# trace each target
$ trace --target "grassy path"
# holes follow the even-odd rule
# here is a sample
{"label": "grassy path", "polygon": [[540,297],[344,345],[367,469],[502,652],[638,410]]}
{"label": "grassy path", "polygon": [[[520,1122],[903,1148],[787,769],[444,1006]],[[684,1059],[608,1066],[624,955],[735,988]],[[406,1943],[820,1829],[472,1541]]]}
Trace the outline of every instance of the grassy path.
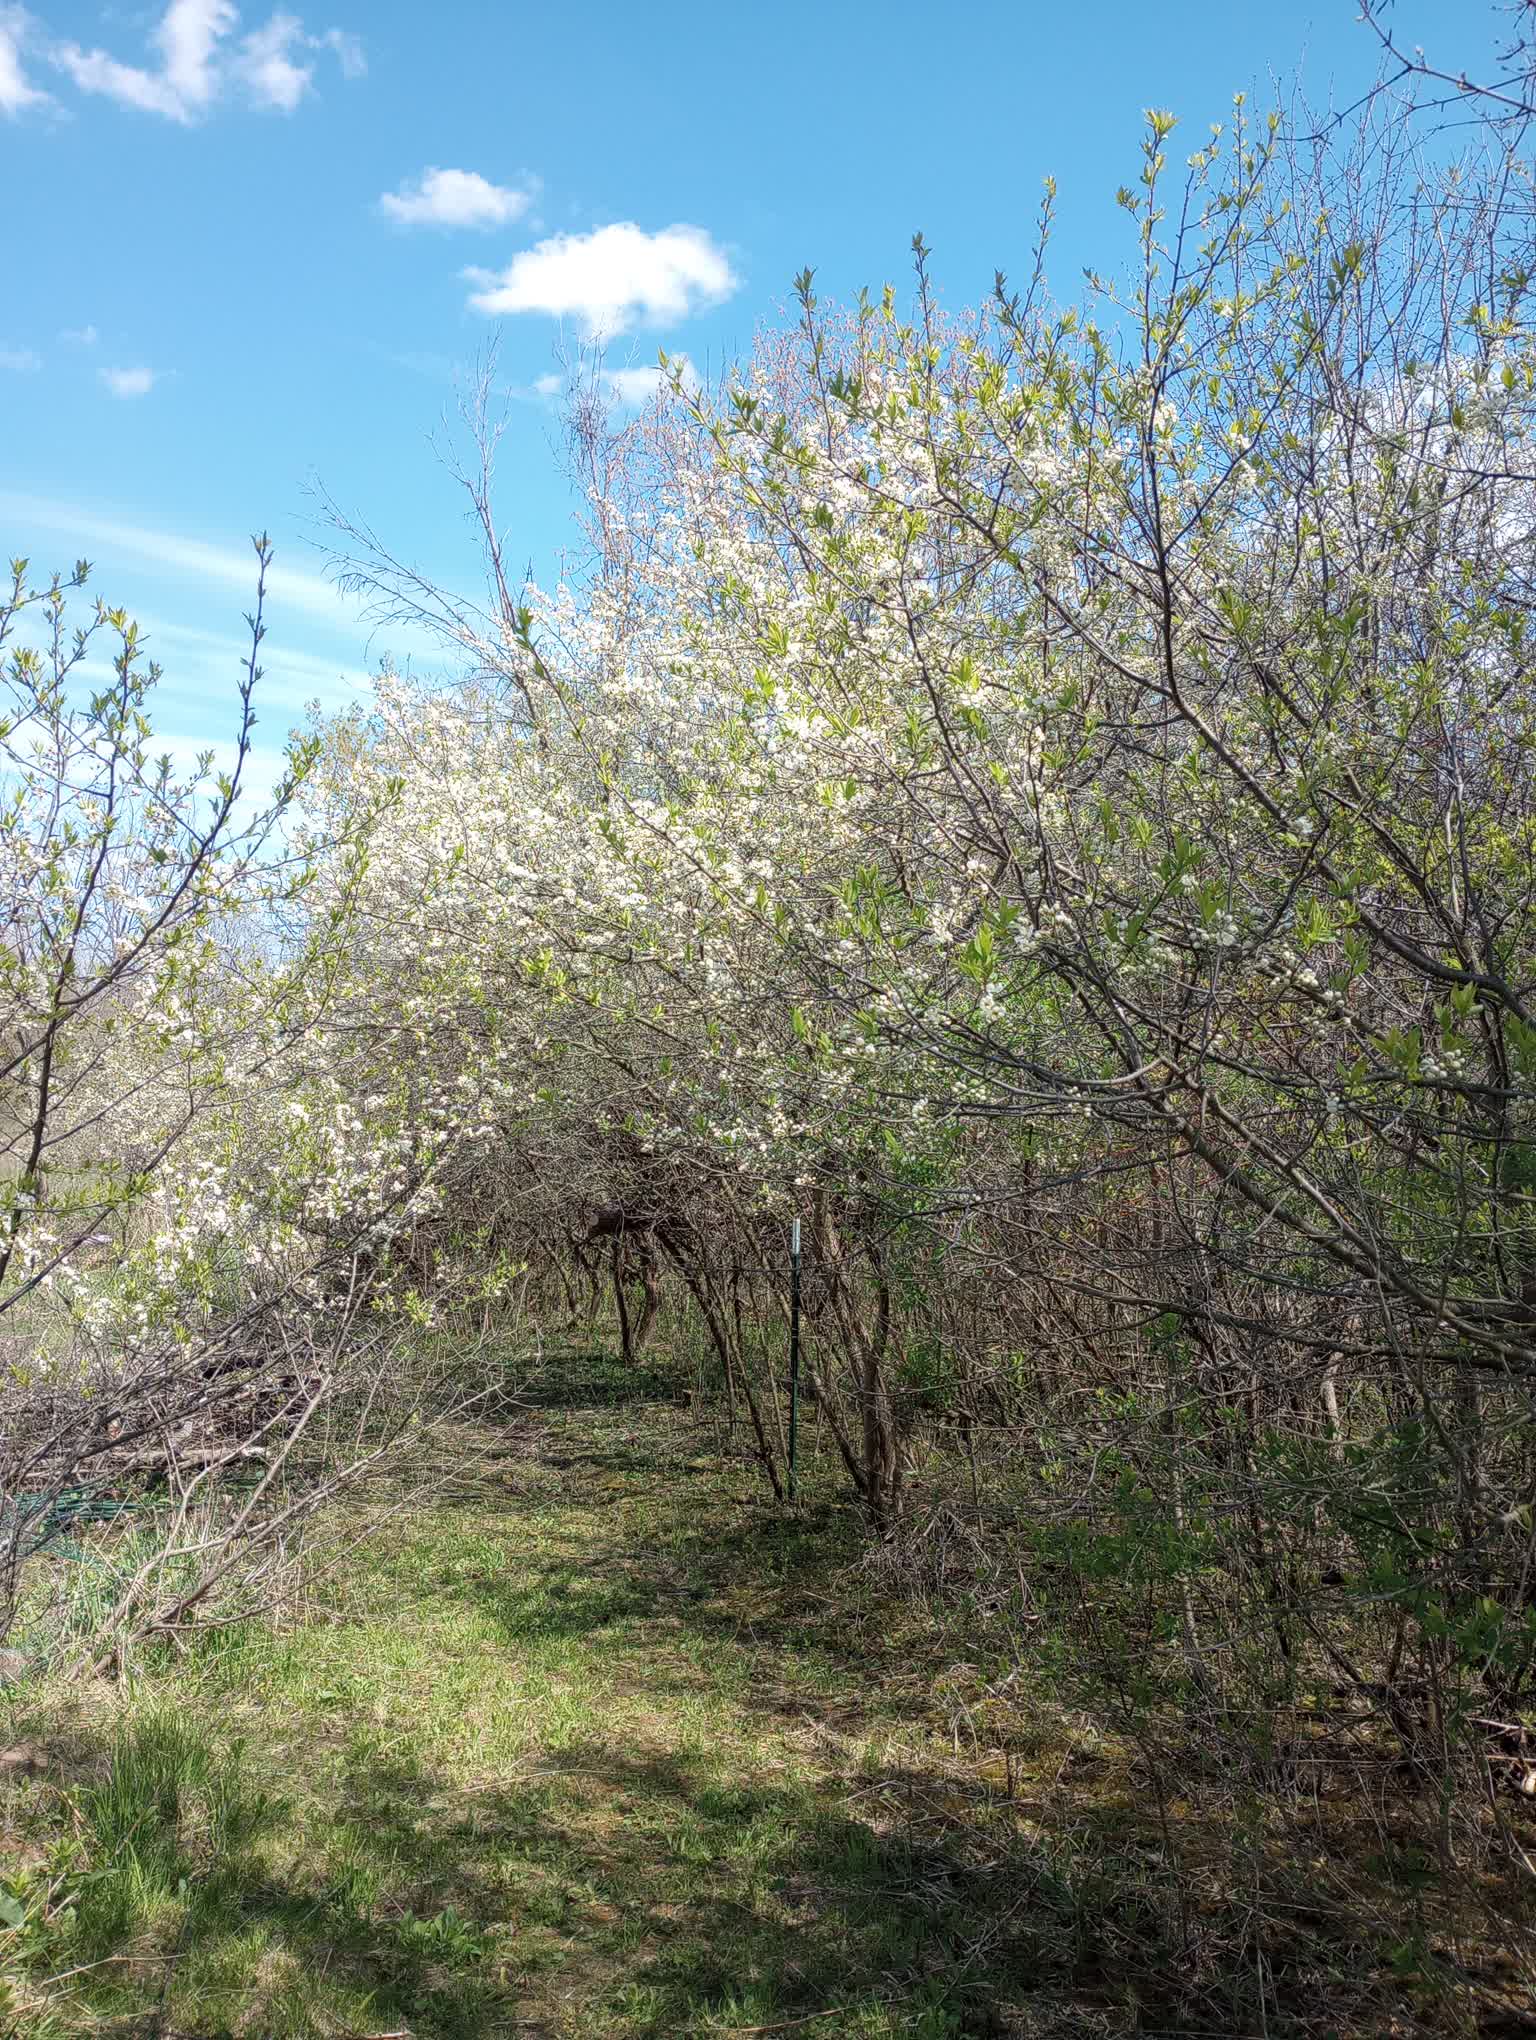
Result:
{"label": "grassy path", "polygon": [[[351,1563],[311,1621],[280,1638],[246,1630],[146,1679],[113,1719],[104,1702],[69,1721],[13,1717],[8,1734],[25,1754],[1,1780],[21,1897],[55,1884],[54,1900],[12,1936],[14,2033],[185,2036],[587,2036],[784,2033],[823,2036],[958,2036],[1104,2029],[1036,2024],[1023,2009],[1035,1964],[1019,1922],[1047,1901],[1020,1885],[1003,1834],[1016,1814],[967,1790],[932,1702],[935,1639],[849,1578],[857,1536],[830,1501],[796,1525],[765,1507],[746,1472],[720,1469],[686,1414],[665,1401],[615,1400],[612,1377],[596,1367],[584,1386],[510,1421],[491,1460],[429,1513],[396,1518]],[[74,1920],[58,1910],[73,1877]]]}

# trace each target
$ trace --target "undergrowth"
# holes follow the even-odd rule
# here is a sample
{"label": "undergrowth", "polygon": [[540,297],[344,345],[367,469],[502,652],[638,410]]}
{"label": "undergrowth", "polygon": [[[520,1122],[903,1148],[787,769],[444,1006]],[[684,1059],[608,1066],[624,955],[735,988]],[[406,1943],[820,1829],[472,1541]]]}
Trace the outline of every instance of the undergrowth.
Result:
{"label": "undergrowth", "polygon": [[806,2031],[864,2039],[1098,2035],[1517,2034],[1518,1986],[1485,1935],[1462,1934],[1434,1869],[1400,1837],[1388,1793],[1356,1828],[1320,1811],[1303,1854],[1295,1809],[1250,1779],[1203,1796],[1199,1776],[1153,1777],[1139,1749],[1048,1682],[1049,1640],[1018,1596],[953,1590],[967,1549],[959,1514],[930,1535],[926,1589],[875,1561],[827,1466],[809,1467],[799,1509],[782,1512],[659,1375],[630,1374],[595,1356],[559,1367],[457,1443],[454,1480],[427,1511],[387,1508],[348,1565],[315,1582],[300,1622],[225,1626],[140,1656],[126,1681],[70,1695],[12,1687],[0,1773],[6,1855],[0,1898],[0,2037],[77,2035],[470,2040]]}

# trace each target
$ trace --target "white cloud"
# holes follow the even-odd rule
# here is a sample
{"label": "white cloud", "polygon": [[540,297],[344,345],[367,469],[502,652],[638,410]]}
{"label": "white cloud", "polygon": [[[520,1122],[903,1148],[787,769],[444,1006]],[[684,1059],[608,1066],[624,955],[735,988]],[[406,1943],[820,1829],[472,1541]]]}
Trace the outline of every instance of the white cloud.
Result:
{"label": "white cloud", "polygon": [[[659,366],[633,366],[600,372],[602,385],[612,401],[625,408],[643,408],[660,389],[670,387],[671,376]],[[687,354],[676,354],[669,358],[678,371],[685,389],[697,389],[698,379]]]}
{"label": "white cloud", "polygon": [[9,349],[0,348],[0,371],[30,373],[38,371],[42,365],[42,358],[31,348]]}
{"label": "white cloud", "polygon": [[469,300],[476,309],[494,315],[529,312],[578,317],[589,336],[618,334],[639,321],[657,326],[727,299],[739,285],[725,253],[702,228],[679,224],[649,234],[633,223],[616,223],[583,235],[558,234],[516,254],[505,271],[467,270],[466,278],[478,286]]}
{"label": "white cloud", "polygon": [[548,372],[537,377],[531,387],[537,396],[548,398],[559,394],[563,386],[563,379],[558,373]]}
{"label": "white cloud", "polygon": [[602,379],[605,388],[614,401],[625,407],[641,408],[654,395],[662,380],[660,368],[638,366],[604,372]]}
{"label": "white cloud", "polygon": [[80,90],[103,94],[129,107],[189,123],[210,106],[220,87],[215,61],[221,39],[231,32],[239,18],[231,0],[172,0],[152,38],[162,61],[157,72],[123,63],[101,50],[84,51],[74,44],[63,45],[56,59]]}
{"label": "white cloud", "polygon": [[162,54],[165,82],[185,106],[198,111],[210,104],[219,89],[214,62],[219,42],[233,30],[239,15],[231,0],[171,0],[154,39]]}
{"label": "white cloud", "polygon": [[279,11],[231,50],[228,42],[240,20],[232,0],[171,0],[151,39],[160,59],[158,69],[126,64],[100,49],[84,50],[77,44],[62,44],[53,57],[81,91],[103,94],[126,106],[190,125],[209,111],[233,82],[251,107],[292,112],[312,84],[314,64],[295,60],[295,52],[332,50],[347,78],[359,75],[364,66],[358,39],[334,29],[310,36],[297,16]]}
{"label": "white cloud", "polygon": [[137,110],[153,112],[185,122],[191,118],[162,76],[117,62],[101,50],[84,51],[77,45],[64,45],[57,54],[57,61],[78,88],[85,92],[103,94]]}
{"label": "white cloud", "polygon": [[264,27],[243,38],[237,70],[258,107],[291,113],[311,86],[314,69],[313,63],[295,63],[290,51],[310,47],[300,21],[292,15],[275,14]]}
{"label": "white cloud", "polygon": [[470,228],[483,228],[508,224],[521,216],[529,206],[533,194],[527,189],[497,186],[476,172],[431,167],[415,180],[404,183],[398,192],[381,195],[379,209],[396,224]]}
{"label": "white cloud", "polygon": [[138,398],[149,394],[157,379],[157,372],[147,367],[139,366],[127,369],[113,368],[100,370],[101,379],[114,397],[121,399]]}
{"label": "white cloud", "polygon": [[32,21],[25,9],[14,5],[0,5],[0,116],[11,118],[31,108],[38,108],[51,103],[49,95],[31,84],[23,69],[22,52],[30,37]]}
{"label": "white cloud", "polygon": [[60,339],[66,343],[83,347],[94,347],[99,339],[98,330],[92,323],[77,329],[64,329],[60,334]]}
{"label": "white cloud", "polygon": [[337,56],[344,77],[351,80],[365,74],[366,64],[360,39],[335,28],[317,36],[307,33],[299,17],[278,12],[262,28],[244,37],[234,71],[257,109],[292,112],[312,86],[315,63],[295,60],[294,52],[317,52],[329,49]]}

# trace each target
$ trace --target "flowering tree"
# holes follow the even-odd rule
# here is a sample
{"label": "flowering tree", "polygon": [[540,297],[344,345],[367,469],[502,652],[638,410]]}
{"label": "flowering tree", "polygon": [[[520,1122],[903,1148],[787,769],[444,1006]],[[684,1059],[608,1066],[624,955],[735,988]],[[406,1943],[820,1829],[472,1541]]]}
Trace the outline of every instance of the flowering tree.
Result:
{"label": "flowering tree", "polygon": [[[681,374],[641,421],[578,441],[595,496],[588,567],[554,592],[510,591],[493,547],[487,602],[427,601],[364,530],[348,532],[357,583],[436,621],[479,677],[458,697],[392,687],[346,738],[345,769],[403,786],[361,892],[387,978],[410,988],[422,1074],[467,1085],[486,1114],[459,1194],[496,1202],[529,1253],[612,1237],[617,1287],[672,1270],[750,1416],[753,1451],[775,1483],[783,1450],[755,1355],[782,1302],[772,1243],[792,1210],[810,1217],[814,1389],[873,1522],[888,1527],[935,1411],[999,1425],[1038,1472],[1031,1499],[1054,1562],[1139,1546],[1134,1525],[1157,1519],[1169,1677],[1197,1696],[1233,1681],[1262,1708],[1318,1671],[1364,1693],[1386,1682],[1400,1733],[1443,1758],[1464,1719],[1517,1704],[1536,1654],[1530,1460],[1532,955],[1527,651],[1534,494],[1527,178],[1501,151],[1440,161],[1378,102],[1353,137],[1303,144],[1237,110],[1168,187],[1172,119],[1152,115],[1136,187],[1120,194],[1136,240],[1130,273],[1064,308],[1035,274],[963,321],[940,316],[920,245],[910,311],[889,291],[831,315],[801,278],[798,323],[711,391]],[[488,463],[464,468],[490,535]]]}
{"label": "flowering tree", "polygon": [[[103,1628],[117,1638],[182,1619],[232,1576],[255,1591],[318,1499],[367,1463],[409,1413],[409,1394],[380,1395],[400,1357],[384,1335],[359,1336],[360,1254],[409,1220],[422,1175],[411,1128],[353,1108],[327,1080],[324,1032],[370,815],[355,805],[325,836],[325,903],[313,903],[320,844],[298,845],[288,811],[318,752],[317,738],[296,740],[269,804],[254,813],[245,795],[257,696],[268,541],[256,540],[256,601],[226,769],[206,753],[184,774],[155,749],[149,714],[157,672],[127,614],[98,603],[82,627],[69,628],[68,598],[86,583],[88,567],[36,588],[19,560],[0,617],[6,711],[0,719],[0,844],[7,921],[0,956],[0,1126],[7,1166],[0,1182],[0,1324],[5,1372],[0,1449],[0,1630],[10,1622],[29,1556],[47,1549],[74,1516],[154,1490],[159,1528],[127,1566]],[[241,1465],[256,1485],[232,1513],[217,1496],[218,1478]],[[110,678],[100,678],[99,648],[111,643]]]}

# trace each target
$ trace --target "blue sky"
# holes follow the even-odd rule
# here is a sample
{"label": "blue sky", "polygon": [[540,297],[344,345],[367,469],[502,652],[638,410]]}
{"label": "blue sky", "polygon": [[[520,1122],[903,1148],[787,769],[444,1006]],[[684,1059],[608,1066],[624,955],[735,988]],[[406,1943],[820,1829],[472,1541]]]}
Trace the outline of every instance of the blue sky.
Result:
{"label": "blue sky", "polygon": [[[1373,75],[1377,49],[1352,0],[1134,0],[828,4],[521,7],[490,0],[290,0],[293,11],[213,0],[106,5],[0,0],[0,187],[10,196],[13,252],[0,310],[0,550],[46,567],[92,557],[99,590],[143,616],[167,673],[159,721],[186,740],[224,728],[249,577],[246,534],[264,524],[280,546],[268,651],[267,737],[276,741],[306,700],[345,701],[377,654],[304,540],[315,477],[429,573],[473,587],[474,553],[451,487],[427,447],[461,369],[498,327],[512,416],[501,459],[501,506],[513,556],[548,574],[570,523],[552,444],[557,345],[602,326],[614,370],[652,365],[659,345],[717,365],[778,314],[794,272],[809,262],[830,296],[905,277],[912,231],[925,232],[943,296],[956,307],[982,298],[997,267],[1024,270],[1043,176],[1059,181],[1054,286],[1065,294],[1087,261],[1108,269],[1127,251],[1113,190],[1134,177],[1143,107],[1172,107],[1192,148],[1243,88],[1260,104],[1299,69],[1310,96],[1352,100]],[[1395,31],[1470,66],[1491,46],[1498,16],[1474,0],[1397,0]]]}

